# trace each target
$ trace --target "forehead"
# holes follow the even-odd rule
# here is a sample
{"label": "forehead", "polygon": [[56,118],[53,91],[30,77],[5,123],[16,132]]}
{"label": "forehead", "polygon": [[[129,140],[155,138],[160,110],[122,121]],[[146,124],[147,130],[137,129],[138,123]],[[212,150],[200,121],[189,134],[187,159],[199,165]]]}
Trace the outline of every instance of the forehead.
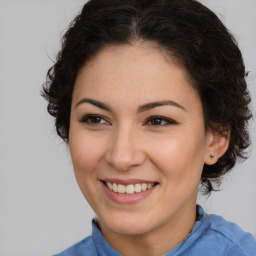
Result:
{"label": "forehead", "polygon": [[120,101],[133,104],[138,104],[153,100],[160,100],[167,99],[186,101],[191,97],[198,100],[199,98],[189,81],[186,71],[169,57],[166,53],[158,49],[147,44],[140,43],[135,45],[115,46],[111,46],[104,49],[86,63],[80,70],[77,77],[73,96],[73,100],[77,101],[82,97],[92,97],[102,101],[114,103]]}

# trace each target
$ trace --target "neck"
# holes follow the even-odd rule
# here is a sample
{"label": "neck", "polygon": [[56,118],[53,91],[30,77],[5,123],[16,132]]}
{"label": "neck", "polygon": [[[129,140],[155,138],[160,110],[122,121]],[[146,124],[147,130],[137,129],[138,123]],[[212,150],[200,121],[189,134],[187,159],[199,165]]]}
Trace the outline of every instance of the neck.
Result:
{"label": "neck", "polygon": [[100,230],[104,237],[113,248],[117,251],[124,256],[136,255],[145,256],[157,256],[165,254],[176,246],[183,241],[184,241],[193,228],[197,217],[196,214],[196,206],[194,203],[194,207],[181,212],[179,210],[173,217],[170,221],[163,223],[163,225],[155,229],[143,234],[129,235],[118,234],[112,232],[99,221]]}

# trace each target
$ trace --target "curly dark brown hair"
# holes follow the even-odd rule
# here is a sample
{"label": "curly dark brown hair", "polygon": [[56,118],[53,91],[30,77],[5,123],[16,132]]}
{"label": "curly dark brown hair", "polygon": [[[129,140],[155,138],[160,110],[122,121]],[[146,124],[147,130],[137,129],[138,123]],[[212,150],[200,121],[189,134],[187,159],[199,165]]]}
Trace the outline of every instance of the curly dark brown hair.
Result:
{"label": "curly dark brown hair", "polygon": [[72,94],[77,73],[84,63],[94,56],[105,47],[111,45],[124,45],[131,44],[138,40],[153,42],[181,63],[191,79],[193,86],[198,93],[202,102],[206,129],[221,133],[224,137],[227,127],[230,131],[230,142],[228,150],[214,165],[204,165],[201,180],[205,194],[209,193],[214,190],[213,182],[220,183],[220,178],[234,166],[238,158],[245,159],[247,155],[246,150],[250,143],[248,128],[248,122],[251,117],[251,113],[249,109],[250,97],[245,79],[245,69],[241,53],[233,36],[214,13],[196,0],[113,0],[109,1],[101,0],[90,0],[84,6],[81,12],[73,21],[63,37],[62,48],[58,54],[56,62],[48,71],[42,94],[48,102],[48,111],[55,119],[57,134],[68,143],[69,139],[69,128]]}

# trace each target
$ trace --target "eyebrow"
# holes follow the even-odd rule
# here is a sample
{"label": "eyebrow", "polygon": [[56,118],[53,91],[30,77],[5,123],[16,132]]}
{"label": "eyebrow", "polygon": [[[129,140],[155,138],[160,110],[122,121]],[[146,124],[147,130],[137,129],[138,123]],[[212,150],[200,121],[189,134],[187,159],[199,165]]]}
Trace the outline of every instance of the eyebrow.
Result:
{"label": "eyebrow", "polygon": [[[142,105],[138,107],[137,113],[139,113],[150,110],[151,109],[162,106],[166,106],[167,105],[177,107],[187,112],[187,110],[181,105],[174,101],[170,100],[165,100],[161,101],[153,102]],[[77,103],[76,102],[75,108],[84,103],[88,103],[93,105],[104,110],[111,112],[113,112],[111,107],[109,105],[99,101],[92,99],[88,98],[84,98]]]}
{"label": "eyebrow", "polygon": [[106,111],[113,112],[110,106],[102,102],[88,98],[84,98],[81,100],[77,103],[76,102],[75,108],[84,103],[88,103],[93,105],[99,108],[106,110]]}
{"label": "eyebrow", "polygon": [[187,112],[185,108],[181,105],[174,101],[170,100],[163,100],[165,101],[160,101],[148,103],[140,106],[139,105],[137,113],[139,113],[152,109],[156,107],[169,105],[170,106],[174,106],[179,108],[185,111],[186,112]]}

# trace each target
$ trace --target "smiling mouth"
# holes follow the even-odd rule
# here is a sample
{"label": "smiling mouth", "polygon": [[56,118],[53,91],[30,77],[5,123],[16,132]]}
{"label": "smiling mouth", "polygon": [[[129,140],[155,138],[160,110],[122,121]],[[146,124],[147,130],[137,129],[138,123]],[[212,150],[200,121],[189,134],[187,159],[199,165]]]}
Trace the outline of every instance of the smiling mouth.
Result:
{"label": "smiling mouth", "polygon": [[140,183],[124,185],[122,184],[114,183],[107,181],[102,181],[105,186],[110,190],[118,194],[136,194],[150,189],[158,185],[159,183],[156,182],[152,183]]}

